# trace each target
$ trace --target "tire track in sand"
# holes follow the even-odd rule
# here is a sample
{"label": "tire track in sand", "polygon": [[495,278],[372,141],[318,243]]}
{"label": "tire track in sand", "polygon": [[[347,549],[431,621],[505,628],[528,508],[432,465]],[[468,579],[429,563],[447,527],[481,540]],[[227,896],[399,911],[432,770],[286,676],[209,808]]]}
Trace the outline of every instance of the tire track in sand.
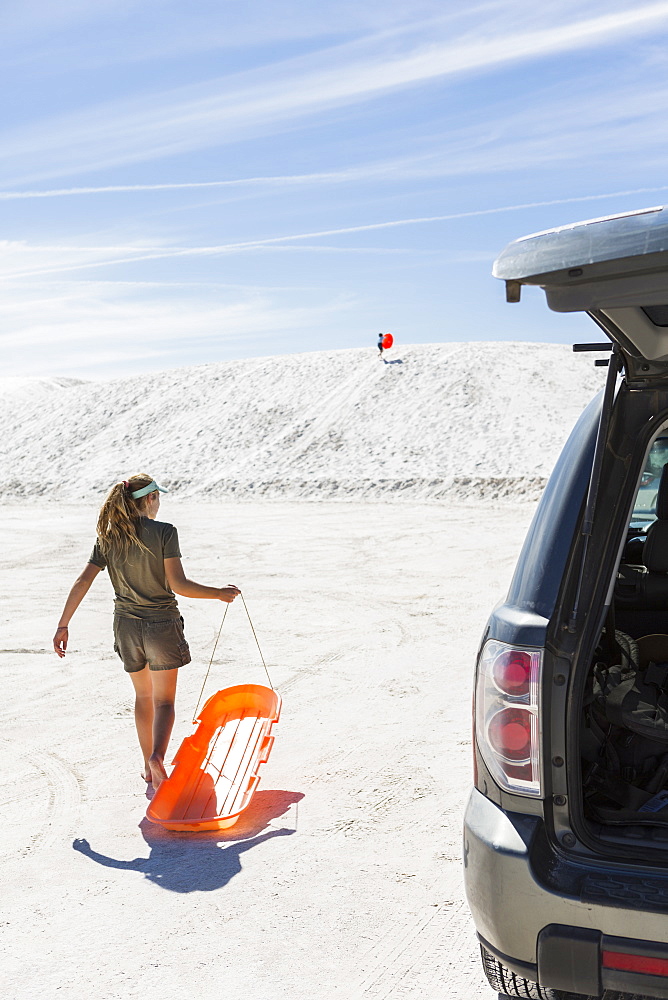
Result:
{"label": "tire track in sand", "polygon": [[[448,974],[443,961],[439,959],[439,946],[444,940],[452,944],[452,938],[460,924],[467,935],[470,931],[470,919],[465,901],[459,900],[453,902],[449,901],[425,908],[411,920],[397,923],[388,929],[367,953],[368,967],[355,985],[351,1000],[390,1000],[408,997],[431,996],[447,986]],[[426,970],[428,983],[416,984],[415,977],[423,978]],[[422,991],[423,984],[428,989],[429,993]]]}
{"label": "tire track in sand", "polygon": [[[76,821],[81,800],[81,790],[76,774],[73,769],[49,750],[27,750],[10,741],[2,739],[3,755],[5,772],[12,772],[12,756],[17,765],[28,763],[34,771],[41,775],[47,787],[48,797],[43,817],[36,832],[29,833],[24,844],[18,848],[18,853],[22,856],[35,851],[45,849],[69,836]],[[16,853],[16,847],[2,853],[2,857],[10,857]],[[16,801],[16,796],[7,797],[6,802]]]}

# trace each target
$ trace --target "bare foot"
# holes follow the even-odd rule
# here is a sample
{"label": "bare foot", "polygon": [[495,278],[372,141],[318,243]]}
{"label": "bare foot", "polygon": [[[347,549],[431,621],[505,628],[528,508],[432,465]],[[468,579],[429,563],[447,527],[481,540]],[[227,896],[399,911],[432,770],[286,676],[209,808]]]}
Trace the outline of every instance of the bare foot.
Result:
{"label": "bare foot", "polygon": [[149,766],[153,788],[157,791],[161,783],[168,778],[168,776],[164,767],[163,760],[158,754],[154,753],[149,759]]}
{"label": "bare foot", "polygon": [[147,761],[141,774],[142,778],[148,783],[152,783],[152,776],[150,767]]}

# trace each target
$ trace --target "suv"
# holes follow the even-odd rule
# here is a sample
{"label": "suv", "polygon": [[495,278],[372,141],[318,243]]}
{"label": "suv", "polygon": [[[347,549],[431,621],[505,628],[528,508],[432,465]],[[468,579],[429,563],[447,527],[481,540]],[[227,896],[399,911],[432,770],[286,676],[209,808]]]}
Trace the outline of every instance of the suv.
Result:
{"label": "suv", "polygon": [[596,362],[608,366],[605,389],[589,404],[574,427],[546,487],[527,536],[505,601],[493,611],[485,628],[477,660],[474,701],[474,786],[464,820],[465,885],[481,946],[483,966],[491,986],[501,994],[557,1000],[566,993],[600,997],[605,989],[668,998],[668,427],[668,208],[658,208],[575,224],[530,236],[510,244],[495,262],[494,274],[506,282],[507,301],[519,303],[522,285],[539,285],[555,312],[586,311],[608,339],[576,348],[609,353]]}

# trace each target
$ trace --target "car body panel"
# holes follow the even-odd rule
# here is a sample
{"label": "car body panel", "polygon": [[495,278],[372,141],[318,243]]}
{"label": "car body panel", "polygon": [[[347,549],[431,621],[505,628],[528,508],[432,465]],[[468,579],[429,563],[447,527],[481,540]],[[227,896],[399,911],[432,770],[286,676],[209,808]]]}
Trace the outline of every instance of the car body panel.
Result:
{"label": "car body panel", "polygon": [[550,887],[538,878],[531,860],[531,847],[541,825],[540,819],[505,811],[473,788],[466,809],[464,823],[464,855],[466,896],[478,933],[497,952],[516,960],[520,966],[536,965],[538,936],[544,927],[555,924],[592,929],[615,937],[632,937],[651,941],[668,942],[668,913],[638,909],[630,892],[627,897],[628,905],[601,902],[591,898],[582,899],[582,886],[598,874],[599,881],[614,879],[616,869],[583,862],[570,863],[579,881],[571,880],[571,888],[580,887],[577,895]]}

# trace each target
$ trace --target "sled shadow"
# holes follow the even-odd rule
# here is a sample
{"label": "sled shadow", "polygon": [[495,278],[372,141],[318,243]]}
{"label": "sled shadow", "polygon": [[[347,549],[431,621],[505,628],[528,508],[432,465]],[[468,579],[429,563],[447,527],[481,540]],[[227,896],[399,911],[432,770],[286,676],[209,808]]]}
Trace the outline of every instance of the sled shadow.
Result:
{"label": "sled shadow", "polygon": [[[211,891],[222,888],[242,869],[240,856],[250,849],[278,836],[289,836],[296,832],[298,802],[303,798],[303,793],[296,792],[267,790],[257,792],[248,808],[230,830],[195,833],[176,833],[143,819],[139,825],[143,837],[150,848],[150,856],[129,861],[118,860],[94,851],[86,839],[78,839],[73,842],[72,848],[104,867],[143,873],[148,880],[170,891],[184,893],[196,891]],[[283,814],[295,804],[294,828],[270,829],[263,833],[272,820]]]}

